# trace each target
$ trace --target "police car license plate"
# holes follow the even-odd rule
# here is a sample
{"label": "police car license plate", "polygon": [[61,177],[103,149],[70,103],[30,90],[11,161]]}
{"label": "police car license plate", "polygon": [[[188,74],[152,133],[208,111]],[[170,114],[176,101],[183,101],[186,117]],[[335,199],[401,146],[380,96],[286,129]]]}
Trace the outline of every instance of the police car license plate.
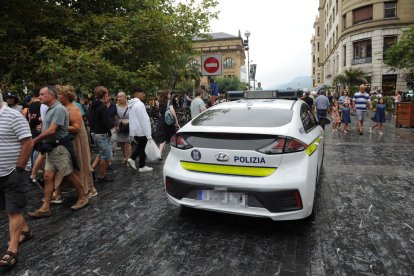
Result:
{"label": "police car license plate", "polygon": [[235,193],[222,191],[208,190],[201,190],[203,191],[198,191],[198,195],[197,199],[202,202],[205,203],[214,203],[218,204],[235,205],[245,206],[247,201],[247,195],[246,195],[242,193]]}

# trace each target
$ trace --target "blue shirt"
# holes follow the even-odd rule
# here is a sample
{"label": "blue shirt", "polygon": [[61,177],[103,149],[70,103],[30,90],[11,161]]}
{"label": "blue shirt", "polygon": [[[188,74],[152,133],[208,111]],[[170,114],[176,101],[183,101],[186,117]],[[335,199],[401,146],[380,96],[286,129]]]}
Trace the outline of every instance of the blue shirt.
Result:
{"label": "blue shirt", "polygon": [[366,93],[356,92],[353,99],[355,102],[355,109],[362,110],[366,110],[367,108],[367,102],[370,102],[370,98],[368,94],[368,93],[364,92]]}
{"label": "blue shirt", "polygon": [[316,109],[321,110],[326,110],[328,109],[330,105],[329,100],[326,96],[322,95],[321,95],[316,98],[315,103]]}
{"label": "blue shirt", "polygon": [[213,81],[210,85],[210,87],[212,91],[211,95],[214,96],[218,96],[218,92],[219,92],[218,88],[214,82]]}

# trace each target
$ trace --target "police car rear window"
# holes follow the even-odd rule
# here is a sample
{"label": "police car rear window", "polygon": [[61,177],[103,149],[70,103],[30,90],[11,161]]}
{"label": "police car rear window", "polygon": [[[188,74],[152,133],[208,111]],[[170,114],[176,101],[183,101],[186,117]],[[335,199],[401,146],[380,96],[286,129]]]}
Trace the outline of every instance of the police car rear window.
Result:
{"label": "police car rear window", "polygon": [[213,109],[207,110],[192,121],[192,125],[197,126],[215,126],[238,127],[279,127],[287,124],[291,122],[293,111],[288,109],[262,108],[247,108],[217,109]]}

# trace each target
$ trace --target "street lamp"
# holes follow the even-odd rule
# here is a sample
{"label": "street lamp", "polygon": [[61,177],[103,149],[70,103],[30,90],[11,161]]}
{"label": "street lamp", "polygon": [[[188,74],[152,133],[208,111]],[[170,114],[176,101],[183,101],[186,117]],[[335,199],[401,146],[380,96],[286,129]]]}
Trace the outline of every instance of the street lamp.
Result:
{"label": "street lamp", "polygon": [[250,65],[249,50],[249,41],[250,31],[246,30],[244,34],[246,38],[243,42],[245,51],[247,51],[248,59],[247,77],[248,81],[248,90],[250,90],[250,77],[249,73],[250,69]]}

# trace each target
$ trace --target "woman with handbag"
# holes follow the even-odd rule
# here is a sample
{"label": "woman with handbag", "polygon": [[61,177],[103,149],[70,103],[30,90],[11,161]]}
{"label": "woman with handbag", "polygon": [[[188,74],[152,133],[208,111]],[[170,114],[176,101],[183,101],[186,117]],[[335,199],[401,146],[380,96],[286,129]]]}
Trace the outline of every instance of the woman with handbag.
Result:
{"label": "woman with handbag", "polygon": [[[157,131],[156,131],[160,149],[161,159],[162,157],[163,151],[165,144],[170,142],[172,136],[175,134],[179,127],[177,117],[173,105],[171,101],[171,95],[169,91],[165,90],[161,90],[159,93],[159,104],[160,118],[157,127]],[[168,110],[173,117],[175,122],[171,123],[167,123],[165,119],[165,114]]]}
{"label": "woman with handbag", "polygon": [[117,142],[121,149],[122,154],[123,158],[123,163],[128,167],[127,161],[131,155],[131,142],[129,132],[129,111],[126,94],[123,92],[119,92],[117,95],[117,102],[116,107],[117,113],[115,117],[116,125],[116,130],[118,134],[117,138]]}

